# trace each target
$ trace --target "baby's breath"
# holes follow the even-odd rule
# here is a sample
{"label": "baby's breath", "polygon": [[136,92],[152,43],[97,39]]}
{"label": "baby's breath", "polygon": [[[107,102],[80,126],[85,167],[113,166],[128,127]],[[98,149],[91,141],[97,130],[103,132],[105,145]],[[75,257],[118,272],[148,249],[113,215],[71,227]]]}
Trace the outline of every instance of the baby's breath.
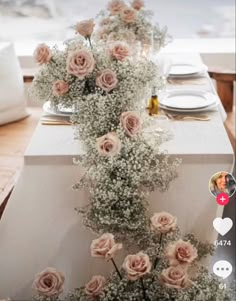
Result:
{"label": "baby's breath", "polygon": [[[192,284],[189,288],[181,289],[169,288],[160,283],[160,273],[169,266],[165,256],[165,248],[168,244],[181,238],[181,234],[178,228],[162,236],[153,232],[150,226],[150,221],[147,213],[148,207],[147,196],[153,191],[157,189],[161,191],[167,190],[171,181],[177,177],[177,168],[181,161],[171,159],[166,152],[160,150],[160,145],[170,137],[165,131],[157,135],[148,135],[146,130],[151,124],[150,118],[144,113],[143,103],[147,103],[148,93],[151,87],[160,85],[157,66],[145,59],[137,61],[131,57],[123,62],[116,61],[110,58],[104,43],[93,44],[92,50],[81,39],[74,39],[66,42],[64,49],[52,48],[52,60],[43,66],[36,75],[31,89],[32,95],[41,101],[50,100],[52,107],[56,109],[60,106],[73,108],[74,112],[72,118],[75,128],[75,137],[80,139],[85,153],[75,160],[75,164],[82,164],[86,171],[81,180],[74,185],[74,189],[86,189],[89,193],[89,206],[76,208],[82,217],[84,224],[97,234],[108,232],[114,234],[116,241],[122,242],[127,251],[136,251],[142,250],[147,254],[152,262],[159,264],[143,277],[143,284],[139,281],[130,281],[121,268],[122,279],[113,272],[108,278],[105,286],[97,300],[104,301],[131,301],[144,300],[144,290],[149,301],[167,301],[171,300],[180,301],[230,301],[230,292],[220,289],[220,281],[209,273],[206,268],[200,266],[198,262],[193,263],[197,270],[197,274],[192,280]],[[96,63],[94,70],[82,80],[66,72],[67,59],[69,52],[76,49],[86,49],[92,53]],[[113,156],[104,156],[99,153],[96,144],[96,139],[111,132],[115,132],[121,143],[120,152]],[[142,129],[133,137],[129,137],[123,128],[120,119],[121,114],[128,111],[138,111],[143,120]],[[111,69],[117,76],[118,84],[109,94],[96,86],[96,77],[103,69]],[[213,253],[214,249],[211,244],[199,242],[193,235],[187,235],[183,239],[190,242],[198,249],[199,259]],[[86,294],[84,287],[80,287],[67,295],[67,301],[91,301],[95,299]],[[52,94],[52,85],[57,80],[65,80],[69,85],[69,91],[64,95],[59,97]],[[35,296],[37,301],[53,301],[59,299],[39,296]]]}

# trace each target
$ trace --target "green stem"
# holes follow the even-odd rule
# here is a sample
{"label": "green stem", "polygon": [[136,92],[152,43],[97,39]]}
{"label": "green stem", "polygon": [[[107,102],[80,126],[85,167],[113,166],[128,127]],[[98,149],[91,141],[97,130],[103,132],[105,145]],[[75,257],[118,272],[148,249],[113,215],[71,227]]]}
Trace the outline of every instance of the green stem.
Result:
{"label": "green stem", "polygon": [[149,298],[147,297],[145,288],[144,283],[142,278],[140,278],[141,284],[142,285],[143,297],[145,301],[149,301]]}
{"label": "green stem", "polygon": [[113,258],[111,258],[111,260],[119,277],[121,280],[122,278],[122,277],[120,272]]}
{"label": "green stem", "polygon": [[[162,240],[163,235],[161,232],[159,242],[158,254],[160,252]],[[154,269],[156,269],[159,259],[157,256],[154,262]]]}
{"label": "green stem", "polygon": [[93,49],[93,48],[90,37],[89,35],[87,38],[89,42],[90,48]]}
{"label": "green stem", "polygon": [[71,84],[73,84],[76,80],[78,78],[74,77],[73,77],[70,83]]}
{"label": "green stem", "polygon": [[88,79],[86,79],[85,82],[84,91],[83,89],[83,93],[84,95],[87,91],[90,95],[91,91],[91,90],[89,86]]}

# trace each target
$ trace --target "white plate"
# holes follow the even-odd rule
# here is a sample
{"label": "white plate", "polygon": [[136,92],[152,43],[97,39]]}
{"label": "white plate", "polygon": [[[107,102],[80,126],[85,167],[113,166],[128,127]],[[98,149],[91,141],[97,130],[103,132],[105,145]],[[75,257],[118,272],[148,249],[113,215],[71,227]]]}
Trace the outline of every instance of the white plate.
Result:
{"label": "white plate", "polygon": [[188,110],[205,108],[206,107],[210,106],[216,103],[216,98],[213,93],[199,91],[197,90],[172,90],[163,95],[159,100],[160,104],[166,107],[174,109]]}
{"label": "white plate", "polygon": [[48,102],[45,102],[43,106],[43,110],[47,113],[54,115],[61,116],[68,116],[72,115],[73,111],[72,112],[72,108],[68,108],[60,107],[58,111],[55,111],[51,106],[50,101],[46,101]]}
{"label": "white plate", "polygon": [[183,64],[180,63],[176,64],[173,64],[171,67],[169,74],[170,77],[184,77],[194,75],[196,75],[204,72],[207,71],[207,66],[202,64],[202,65]]}
{"label": "white plate", "polygon": [[164,109],[165,110],[175,112],[188,113],[192,113],[208,111],[215,110],[217,108],[218,104],[216,103],[214,104],[203,108],[195,109],[182,109],[172,108],[161,105],[160,104],[160,108]]}

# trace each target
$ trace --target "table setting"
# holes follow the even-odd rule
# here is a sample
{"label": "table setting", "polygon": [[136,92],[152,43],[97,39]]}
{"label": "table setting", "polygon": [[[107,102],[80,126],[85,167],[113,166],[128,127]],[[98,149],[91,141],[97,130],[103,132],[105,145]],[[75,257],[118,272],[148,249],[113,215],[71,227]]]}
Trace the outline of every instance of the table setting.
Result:
{"label": "table setting", "polygon": [[72,125],[70,118],[73,112],[73,109],[71,108],[66,108],[60,107],[56,110],[52,109],[50,105],[50,101],[47,101],[43,106],[43,113],[40,120],[42,125]]}
{"label": "table setting", "polygon": [[216,203],[207,189],[208,179],[217,170],[232,170],[234,155],[223,125],[226,115],[210,81],[206,68],[198,54],[192,53],[187,54],[157,53],[171,39],[166,29],[151,23],[142,0],[133,0],[131,4],[118,0],[111,0],[105,11],[99,14],[98,30],[93,19],[78,22],[75,26],[76,37],[66,41],[63,49],[39,43],[33,55],[39,66],[30,90],[32,96],[44,103],[42,116],[24,156],[24,165],[21,176],[14,190],[0,224],[0,266],[4,273],[0,275],[0,293],[15,300],[28,300],[32,294],[34,300],[43,301],[66,300],[70,301],[83,300],[123,301],[136,300],[154,301],[158,299],[165,301],[197,300],[206,301],[231,301],[232,291],[219,289],[223,281],[212,274],[210,263],[217,234],[211,226],[213,218],[222,216],[222,208]]}

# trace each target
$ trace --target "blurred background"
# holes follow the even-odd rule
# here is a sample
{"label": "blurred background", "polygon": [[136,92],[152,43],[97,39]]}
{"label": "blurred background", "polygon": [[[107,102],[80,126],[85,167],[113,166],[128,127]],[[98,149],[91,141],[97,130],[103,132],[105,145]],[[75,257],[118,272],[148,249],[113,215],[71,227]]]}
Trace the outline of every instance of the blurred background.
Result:
{"label": "blurred background", "polygon": [[[63,40],[72,36],[74,32],[71,27],[78,21],[85,18],[95,17],[98,12],[106,7],[108,0],[88,0],[84,1],[72,0],[0,0],[0,41],[34,41],[41,40],[46,41]],[[169,0],[145,0],[146,8],[154,11],[153,23],[157,22],[162,26],[167,25],[171,34],[175,38],[235,38],[235,0]]]}

